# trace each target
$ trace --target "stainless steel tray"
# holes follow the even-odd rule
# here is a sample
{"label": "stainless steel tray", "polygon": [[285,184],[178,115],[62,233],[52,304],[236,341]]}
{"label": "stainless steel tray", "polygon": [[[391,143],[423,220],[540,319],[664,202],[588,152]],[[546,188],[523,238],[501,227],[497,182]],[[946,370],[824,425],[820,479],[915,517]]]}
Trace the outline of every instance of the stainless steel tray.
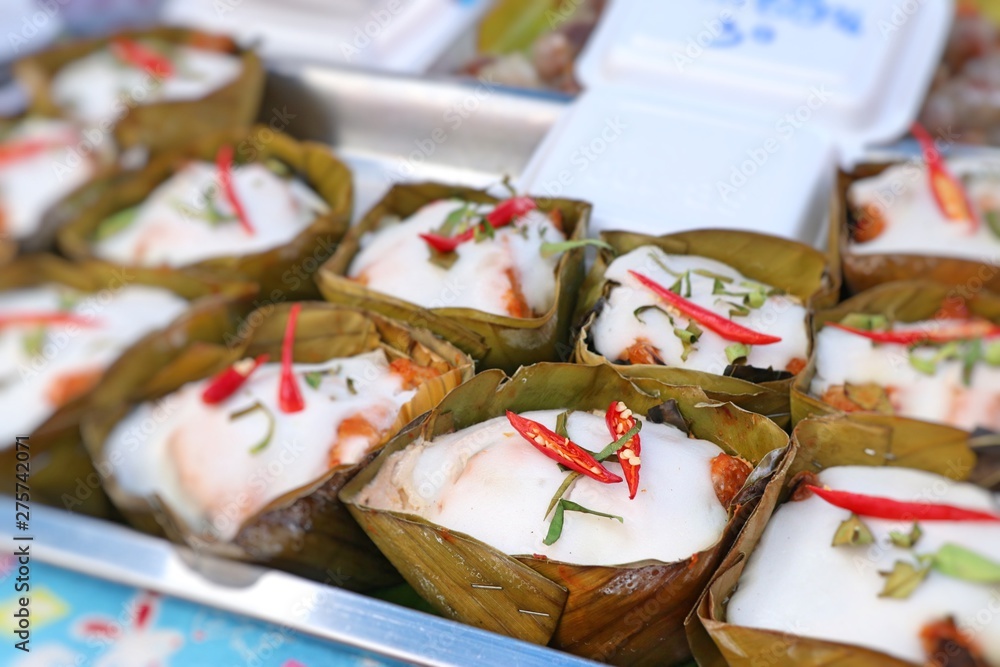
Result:
{"label": "stainless steel tray", "polygon": [[[269,78],[259,121],[297,137],[327,143],[354,170],[356,220],[395,182],[433,180],[483,187],[498,183],[506,175],[516,180],[535,149],[564,108],[565,98],[541,93],[523,92],[452,80],[431,80],[353,70],[275,63]],[[517,641],[389,603],[278,572],[211,558],[124,527],[36,505],[32,508],[33,558],[84,575],[152,591],[285,627],[369,654],[421,665],[565,666],[594,664],[557,651]],[[0,535],[7,545],[14,544],[11,526],[0,526]],[[0,501],[13,508],[13,498],[0,496]]]}
{"label": "stainless steel tray", "polygon": [[[17,536],[31,535],[31,559],[83,574],[193,602],[327,640],[360,654],[420,665],[437,666],[495,665],[506,667],[571,667],[597,664],[549,649],[515,640],[430,615],[279,572],[198,555],[185,548],[136,532],[126,527],[37,505],[31,508],[30,531]],[[14,542],[13,519],[0,529],[0,536],[6,548],[29,542]],[[9,664],[4,656],[14,652],[9,641],[0,650],[0,663]],[[14,498],[0,495],[0,504],[13,509]],[[4,583],[4,599],[13,589],[12,580]],[[36,588],[46,582],[34,581]]]}
{"label": "stainless steel tray", "polygon": [[432,180],[481,187],[497,183],[505,176],[517,179],[540,142],[566,107],[569,99],[558,94],[510,89],[472,81],[418,78],[350,69],[288,65],[275,64],[267,82],[260,120],[264,123],[275,123],[292,136],[329,143],[355,174],[355,218],[360,217],[395,182]]}

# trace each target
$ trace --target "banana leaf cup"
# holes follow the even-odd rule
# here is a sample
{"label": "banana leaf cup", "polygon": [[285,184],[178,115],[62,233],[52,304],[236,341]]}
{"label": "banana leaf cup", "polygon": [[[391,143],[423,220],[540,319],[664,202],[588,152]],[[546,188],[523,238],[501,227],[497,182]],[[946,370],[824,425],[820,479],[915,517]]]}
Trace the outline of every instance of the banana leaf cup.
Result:
{"label": "banana leaf cup", "polygon": [[[681,624],[747,517],[770,512],[763,504],[785,477],[787,435],[771,421],[728,404],[712,403],[698,388],[669,386],[650,382],[643,390],[608,366],[541,363],[520,369],[510,380],[497,370],[486,371],[450,394],[422,422],[414,424],[388,444],[380,456],[344,488],[340,495],[358,522],[417,592],[441,614],[471,625],[612,664],[647,665],[673,664],[685,660],[690,654]],[[693,435],[715,442],[726,452],[743,456],[757,467],[729,507],[729,519],[717,544],[684,560],[670,563],[648,560],[612,566],[581,566],[529,555],[508,555],[463,533],[449,530],[411,514],[373,509],[359,504],[358,497],[392,453],[402,450],[421,436],[427,439],[453,432],[505,414],[505,410],[570,409],[605,411],[612,400],[623,400],[640,414],[673,401]]]}
{"label": "banana leaf cup", "polygon": [[[727,621],[727,605],[750,556],[758,546],[776,503],[762,504],[769,512],[760,511],[749,520],[687,623],[687,631],[696,658],[702,667],[746,667],[763,664],[779,667],[813,667],[833,665],[848,665],[860,667],[914,667],[912,663],[866,648],[788,633],[733,625]],[[894,428],[890,422],[880,415],[854,414],[812,418],[799,423],[793,432],[791,461],[783,488],[771,488],[781,496],[778,505],[788,500],[802,472],[817,473],[831,466],[860,466],[916,468],[954,479],[974,482],[998,472],[995,461],[990,472],[976,465],[976,456],[967,445],[964,432],[946,426],[928,425],[923,427],[934,433],[923,440],[914,439]]]}
{"label": "banana leaf cup", "polygon": [[[255,310],[246,301],[199,312],[135,346],[111,369],[95,393],[92,408],[83,425],[84,441],[97,467],[106,471],[104,487],[119,511],[136,528],[191,546],[195,551],[265,565],[356,590],[374,589],[398,582],[398,575],[356,524],[336,497],[340,488],[377,454],[377,446],[358,463],[335,465],[309,483],[276,498],[240,524],[232,540],[223,539],[216,531],[196,529],[157,497],[138,496],[124,487],[118,476],[123,456],[108,454],[106,443],[114,427],[140,404],[165,398],[187,383],[211,377],[240,359],[265,354],[278,360],[291,304],[267,305]],[[419,385],[414,396],[402,406],[389,433],[395,433],[417,416],[433,407],[447,392],[472,376],[473,363],[467,356],[429,332],[362,310],[319,302],[303,302],[292,353],[296,363],[313,363],[382,349],[390,359],[407,358],[441,373]]]}
{"label": "banana leaf cup", "polygon": [[[557,263],[555,301],[547,312],[537,317],[519,318],[488,313],[468,308],[426,308],[370,289],[346,277],[350,264],[359,251],[362,237],[367,233],[376,230],[387,216],[408,217],[426,204],[442,199],[455,198],[476,203],[497,203],[498,199],[481,190],[428,182],[416,184],[396,185],[348,232],[332,257],[321,268],[317,275],[317,282],[323,295],[328,301],[361,307],[427,328],[458,346],[477,360],[480,369],[498,368],[512,374],[519,366],[545,361],[556,361],[564,356],[576,296],[584,275],[584,248],[578,247],[565,251]],[[591,205],[578,201],[546,198],[537,200],[539,210],[546,213],[559,209],[567,238],[571,240],[586,239]]]}
{"label": "banana leaf cup", "polygon": [[[265,73],[262,63],[253,51],[240,48],[229,37],[178,27],[158,27],[152,29],[127,31],[111,36],[73,41],[21,59],[14,66],[14,75],[28,94],[30,112],[48,116],[70,116],[71,111],[60,107],[52,96],[52,83],[59,71],[68,64],[105,47],[115,39],[153,39],[173,45],[188,46],[237,55],[241,61],[241,71],[234,80],[198,99],[141,104],[138,95],[127,101],[127,110],[115,120],[101,122],[99,127],[102,137],[110,131],[118,147],[123,150],[135,147],[144,147],[155,153],[215,132],[250,126],[256,118],[263,93]],[[151,83],[155,81],[155,74],[150,74]]]}
{"label": "banana leaf cup", "polygon": [[[255,253],[214,257],[179,267],[180,272],[191,270],[225,279],[250,280],[260,285],[262,295],[275,302],[319,296],[312,275],[331,254],[349,226],[353,203],[352,177],[347,167],[333,156],[328,147],[317,143],[301,142],[263,126],[247,129],[232,129],[206,136],[174,152],[160,156],[138,172],[117,170],[91,182],[60,203],[52,212],[50,225],[61,227],[57,239],[60,250],[73,260],[93,259],[95,236],[101,224],[116,214],[142,203],[154,189],[193,160],[214,161],[220,146],[234,145],[236,156],[244,162],[276,162],[284,165],[316,192],[330,210],[318,213],[312,223],[286,244]],[[128,266],[129,271],[142,272],[149,269],[139,266]]]}
{"label": "banana leaf cup", "polygon": [[973,292],[983,289],[1000,292],[1000,251],[996,252],[992,263],[953,257],[896,253],[870,254],[858,254],[851,251],[852,239],[859,226],[859,221],[848,205],[847,193],[852,184],[859,180],[874,177],[896,164],[892,163],[863,163],[850,172],[839,172],[831,206],[829,246],[832,262],[841,268],[845,287],[850,294],[856,294],[888,282],[908,280],[931,280]]}
{"label": "banana leaf cup", "polygon": [[599,250],[597,258],[585,281],[577,309],[573,361],[587,364],[613,364],[620,373],[631,378],[648,378],[668,384],[699,386],[714,400],[730,401],[747,410],[765,415],[784,426],[789,426],[789,409],[788,392],[793,378],[767,379],[774,374],[751,374],[745,379],[700,371],[659,365],[615,363],[595,351],[590,329],[604,306],[607,295],[616,283],[605,279],[605,272],[615,257],[645,246],[655,246],[671,254],[703,256],[727,264],[750,278],[776,287],[799,298],[808,308],[829,306],[836,303],[839,287],[838,277],[830,269],[822,253],[793,241],[756,233],[725,230],[703,230],[656,236],[620,231],[602,232],[601,237],[611,248]]}
{"label": "banana leaf cup", "polygon": [[[30,480],[31,496],[34,501],[96,516],[114,516],[114,510],[101,488],[100,476],[95,470],[81,440],[79,425],[91,406],[91,395],[78,396],[53,412],[42,425],[29,434],[30,438]],[[168,271],[148,272],[141,275],[92,262],[72,264],[53,256],[32,254],[0,268],[0,292],[49,284],[64,285],[88,294],[97,301],[95,309],[101,304],[104,296],[128,285],[143,285],[163,288],[191,301],[193,310],[209,307],[216,302],[248,297],[256,293],[256,286],[245,283],[223,283],[204,277]],[[13,473],[16,459],[15,447],[0,451],[0,464]],[[14,494],[16,481],[12,473],[0,481],[0,492]]]}
{"label": "banana leaf cup", "polygon": [[[845,316],[856,313],[887,316],[891,321],[910,322],[933,319],[942,308],[949,304],[964,303],[970,314],[1000,324],[1000,296],[984,291],[970,293],[961,288],[949,287],[942,283],[929,281],[902,281],[881,285],[851,298],[833,308],[817,311],[813,318],[814,337],[826,323],[841,321]],[[842,414],[841,410],[810,393],[810,387],[816,374],[816,358],[814,353],[806,368],[795,380],[791,390],[792,421],[796,424],[809,417]],[[931,447],[936,437],[949,432],[931,428],[932,422],[892,414],[890,408],[883,409],[879,419],[901,437]],[[968,440],[972,433],[960,431],[964,440]]]}
{"label": "banana leaf cup", "polygon": [[[79,147],[86,141],[81,129],[70,121],[23,114],[0,119],[0,150],[13,151],[5,168],[14,171],[22,166],[17,162],[23,159],[30,160],[40,157],[35,153],[39,144],[52,141],[53,145],[44,149],[45,162],[37,162],[33,165],[39,177],[32,187],[45,188],[44,197],[39,197],[39,191],[32,194],[46,208],[39,208],[30,230],[14,234],[10,230],[9,209],[5,206],[0,221],[0,266],[19,256],[31,253],[50,252],[54,249],[55,228],[49,212],[64,198],[92,178],[108,170],[114,159],[114,152],[106,146],[98,146],[80,156]],[[24,196],[19,186],[3,188],[7,191],[5,199]]]}

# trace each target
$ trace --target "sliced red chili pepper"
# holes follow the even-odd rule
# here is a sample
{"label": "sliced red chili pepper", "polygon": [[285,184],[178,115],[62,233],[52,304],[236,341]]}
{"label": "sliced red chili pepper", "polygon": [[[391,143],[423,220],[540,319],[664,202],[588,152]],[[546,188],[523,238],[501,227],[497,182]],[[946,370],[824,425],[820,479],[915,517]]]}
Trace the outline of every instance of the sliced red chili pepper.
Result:
{"label": "sliced red chili pepper", "polygon": [[110,44],[110,48],[115,56],[125,63],[144,70],[149,73],[161,77],[168,77],[173,75],[174,71],[173,64],[169,59],[136,41],[120,37],[112,40]]}
{"label": "sliced red chili pepper", "polygon": [[220,147],[216,156],[216,164],[221,188],[224,195],[236,214],[241,225],[248,234],[253,235],[255,231],[249,219],[245,209],[235,189],[232,178],[232,169],[234,150],[231,145],[226,144]]}
{"label": "sliced red chili pepper", "polygon": [[749,329],[698,305],[673,292],[640,273],[630,269],[631,274],[645,286],[667,302],[681,313],[727,340],[748,344],[765,345],[781,342],[782,338],[765,334]]}
{"label": "sliced red chili pepper", "polygon": [[282,364],[279,388],[279,408],[286,413],[299,412],[305,408],[305,403],[297,380],[293,372],[293,351],[295,332],[298,317],[301,310],[301,303],[295,303],[290,308],[282,346]]}
{"label": "sliced red chili pepper", "polygon": [[562,437],[538,422],[522,417],[508,410],[506,414],[509,422],[521,436],[547,457],[574,471],[592,478],[603,483],[614,483],[621,482],[622,478],[607,470],[587,451],[567,438]]}
{"label": "sliced red chili pepper", "polygon": [[487,221],[495,228],[501,227],[509,224],[518,218],[537,208],[536,202],[530,197],[520,196],[522,197],[513,197],[498,203],[492,211],[486,215]]}
{"label": "sliced red chili pepper", "polygon": [[45,326],[60,325],[74,325],[91,328],[100,326],[97,321],[76,314],[63,312],[37,312],[35,313],[18,313],[0,314],[0,328],[11,326],[28,326],[41,325]]}
{"label": "sliced red chili pepper", "polygon": [[824,325],[857,335],[879,343],[888,343],[910,345],[928,342],[941,343],[962,340],[987,338],[1000,336],[1000,327],[984,320],[968,322],[960,325],[932,330],[919,329],[898,331],[872,331],[854,327],[837,322],[829,322]]}
{"label": "sliced red chili pepper", "polygon": [[0,144],[0,167],[36,156],[47,151],[67,146],[74,141],[68,137],[64,139],[31,139],[12,141]]}
{"label": "sliced red chili pepper", "polygon": [[834,490],[809,484],[808,489],[829,503],[837,507],[848,510],[860,516],[890,520],[913,521],[977,521],[1000,522],[1000,517],[991,513],[948,505],[919,502],[905,502],[887,498]]}
{"label": "sliced red chili pepper", "polygon": [[[638,489],[641,462],[640,458],[641,448],[640,436],[637,434],[619,449],[617,453],[629,491],[629,498],[634,499]],[[613,440],[620,438],[636,425],[636,420],[623,402],[613,400],[606,413],[606,425]]]}
{"label": "sliced red chili pepper", "polygon": [[461,244],[474,238],[475,233],[475,229],[473,228],[455,236],[449,237],[433,233],[420,234],[420,237],[426,241],[432,248],[439,252],[445,253],[452,252]]}
{"label": "sliced red chili pepper", "polygon": [[[535,201],[528,197],[515,197],[501,202],[489,213],[485,217],[493,228],[500,228],[510,224],[519,217],[536,208]],[[444,253],[453,252],[458,246],[475,238],[476,229],[482,228],[482,224],[477,224],[461,233],[453,236],[445,236],[434,233],[426,233],[418,235],[436,251]]]}
{"label": "sliced red chili pepper", "polygon": [[948,171],[938,151],[930,134],[918,122],[911,125],[911,132],[920,145],[928,171],[929,185],[939,209],[947,220],[959,222],[968,221],[973,232],[978,228],[979,221],[964,186]]}
{"label": "sliced red chili pepper", "polygon": [[248,359],[241,360],[213,377],[202,393],[202,400],[208,404],[218,404],[233,395],[247,380],[256,369],[268,360],[268,354],[262,354],[252,360]]}

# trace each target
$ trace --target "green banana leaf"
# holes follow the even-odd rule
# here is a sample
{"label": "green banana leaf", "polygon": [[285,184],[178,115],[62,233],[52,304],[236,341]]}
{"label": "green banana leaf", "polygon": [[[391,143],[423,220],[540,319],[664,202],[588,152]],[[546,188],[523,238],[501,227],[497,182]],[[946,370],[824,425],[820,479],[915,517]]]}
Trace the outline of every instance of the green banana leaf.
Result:
{"label": "green banana leaf", "polygon": [[[907,322],[931,319],[945,303],[964,300],[970,313],[1000,323],[1000,296],[984,291],[971,291],[960,288],[950,288],[941,282],[923,281],[902,281],[880,285],[845,301],[833,308],[817,311],[813,317],[814,336],[827,322],[838,321],[850,313],[883,314],[893,320]],[[806,368],[795,380],[791,390],[792,423],[797,423],[809,416],[839,414],[839,410],[810,394],[809,389],[816,372],[815,353]],[[878,420],[914,442],[929,445],[941,437],[968,440],[968,432],[939,426],[917,419],[882,414]]]}
{"label": "green banana leaf", "polygon": [[104,47],[115,37],[134,39],[155,39],[174,44],[210,49],[239,55],[243,65],[241,73],[235,80],[200,99],[157,103],[132,107],[113,127],[114,140],[122,150],[137,146],[146,147],[154,153],[185,143],[206,134],[250,126],[256,117],[263,93],[265,73],[262,63],[253,51],[240,49],[230,38],[189,29],[172,27],[158,27],[147,30],[133,30],[106,37],[76,40],[21,59],[14,64],[14,76],[28,93],[30,112],[50,116],[68,115],[53,100],[51,92],[52,81],[63,66]]}
{"label": "green banana leaf", "polygon": [[[726,622],[726,605],[777,504],[764,499],[760,505],[768,511],[758,511],[748,522],[719,568],[717,574],[687,621],[686,626],[695,656],[702,667],[752,667],[765,663],[774,667],[915,667],[910,663],[865,648],[789,634],[732,625]],[[787,499],[790,484],[800,472],[816,473],[828,467],[840,465],[861,465],[917,468],[960,480],[965,480],[974,468],[976,457],[967,445],[955,438],[923,443],[904,436],[875,415],[854,414],[806,419],[793,430],[791,463],[783,489],[769,488],[767,493],[780,491],[780,502]]]}
{"label": "green banana leaf", "polygon": [[[197,532],[155,499],[135,496],[123,489],[115,473],[119,462],[105,455],[104,444],[115,425],[137,404],[165,397],[187,383],[212,376],[239,359],[265,354],[278,360],[290,304],[269,304],[257,309],[246,299],[200,311],[134,346],[108,372],[96,391],[82,428],[85,443],[97,469],[107,471],[103,487],[121,512],[135,528],[168,537],[202,552],[265,565],[356,590],[379,588],[398,582],[398,576],[337,500],[337,491],[362,468],[364,463],[337,466],[306,486],[288,492],[245,521],[230,543]],[[304,302],[298,324],[294,349],[295,362],[310,363],[382,349],[392,358],[406,357],[442,372],[439,376],[423,383],[400,412],[390,433],[395,433],[420,414],[432,408],[447,392],[472,376],[473,362],[456,348],[427,332],[362,310],[319,302]]]}
{"label": "green banana leaf", "polygon": [[[681,663],[691,655],[681,625],[747,518],[771,509],[760,504],[761,493],[784,482],[788,436],[771,421],[727,403],[713,403],[698,388],[670,386],[649,382],[643,390],[608,366],[541,363],[521,369],[509,380],[498,370],[485,371],[449,394],[423,421],[412,425],[389,443],[378,458],[342,489],[340,496],[358,522],[417,592],[443,615],[479,627],[532,642],[542,643],[611,664],[660,665]],[[451,531],[413,515],[372,509],[358,504],[357,497],[393,452],[399,451],[420,437],[428,439],[503,415],[506,410],[569,409],[604,411],[611,400],[623,400],[635,411],[643,413],[673,398],[694,435],[714,442],[729,453],[741,455],[759,467],[730,508],[730,520],[717,544],[683,561],[668,563],[650,560],[610,567],[581,566],[525,556],[509,556],[463,533]],[[502,591],[472,585],[502,586]]]}
{"label": "green banana leaf", "polygon": [[[468,308],[425,308],[372,290],[345,277],[351,262],[359,251],[361,236],[377,228],[387,216],[409,217],[427,203],[446,198],[456,198],[479,203],[492,203],[498,200],[481,190],[433,183],[396,185],[349,231],[333,256],[316,275],[320,290],[328,301],[361,307],[427,328],[463,349],[479,362],[479,368],[499,368],[511,374],[520,366],[542,361],[553,361],[565,356],[571,316],[584,271],[584,247],[565,251],[558,263],[555,302],[546,314],[532,318],[517,318],[492,314]],[[591,206],[579,201],[546,198],[538,200],[539,210],[546,212],[556,209],[560,210],[567,237],[574,240],[586,238]]]}
{"label": "green banana leaf", "polygon": [[[56,410],[31,436],[31,496],[34,501],[101,517],[114,516],[114,510],[101,488],[100,477],[93,467],[80,439],[80,422],[91,406],[90,397],[79,397]],[[87,293],[98,294],[106,290],[112,291],[131,284],[162,287],[194,302],[192,308],[200,309],[215,301],[249,297],[256,293],[256,287],[246,283],[225,283],[194,275],[167,271],[147,272],[142,275],[92,262],[72,264],[53,256],[32,254],[0,268],[0,292],[52,283],[62,284]],[[15,453],[12,448],[0,451],[0,465],[13,472],[15,464]],[[12,474],[0,479],[0,492],[11,494],[15,491],[15,480]]]}
{"label": "green banana leaf", "polygon": [[[575,319],[578,324],[574,341],[573,361],[587,364],[612,363],[594,350],[589,339],[591,327],[612,284],[603,277],[614,257],[647,245],[656,246],[671,254],[686,254],[704,256],[727,264],[751,278],[784,290],[811,306],[831,305],[836,302],[839,286],[836,275],[831,272],[822,253],[796,242],[761,234],[728,230],[703,230],[656,236],[620,231],[603,232],[600,237],[615,250],[602,249],[584,284]],[[699,386],[714,400],[731,401],[745,409],[765,415],[784,426],[789,426],[789,408],[788,393],[791,379],[756,384],[740,379],[685,369],[651,365],[613,364],[620,373],[633,378],[650,378],[667,384]]]}
{"label": "green banana leaf", "polygon": [[[43,213],[37,230],[30,235],[19,239],[6,235],[0,228],[0,267],[19,256],[35,253],[50,252],[54,250],[54,240],[57,220],[52,217],[52,210],[58,206],[58,202],[53,204]],[[95,178],[109,172],[114,159],[114,151],[108,150],[99,147],[82,159],[89,160],[95,169]],[[0,118],[0,143],[6,140],[7,134],[15,130],[19,124],[32,118],[27,113],[16,116]]]}
{"label": "green banana leaf", "polygon": [[530,49],[535,40],[552,29],[572,15],[579,3],[572,0],[499,0],[484,17],[480,25],[478,39],[478,51],[484,53],[503,54]]}
{"label": "green banana leaf", "polygon": [[946,285],[978,289],[983,288],[1000,293],[1000,266],[992,266],[979,261],[950,257],[894,253],[890,254],[856,254],[851,252],[851,235],[856,221],[847,204],[847,191],[854,182],[880,174],[895,163],[863,163],[850,172],[839,172],[832,205],[829,244],[832,261],[842,267],[843,281],[849,293],[856,294],[888,282],[908,280],[932,280]]}
{"label": "green banana leaf", "polygon": [[[94,257],[92,248],[94,234],[100,224],[117,212],[142,203],[151,192],[191,160],[213,161],[219,147],[228,144],[236,146],[237,157],[254,163],[274,159],[286,165],[317,193],[331,209],[327,214],[317,215],[314,221],[288,244],[254,254],[216,257],[178,268],[182,271],[194,270],[228,279],[251,280],[260,285],[262,295],[272,302],[314,297],[319,295],[312,277],[320,265],[330,256],[349,225],[352,208],[352,181],[349,169],[332,155],[328,147],[317,143],[297,141],[286,135],[272,131],[265,125],[247,129],[231,129],[201,138],[172,153],[162,155],[138,172],[117,170],[91,182],[67,198],[49,214],[57,220],[50,225],[60,228],[57,239],[60,250],[69,257],[76,260]],[[129,266],[130,271],[143,271],[147,269]]]}

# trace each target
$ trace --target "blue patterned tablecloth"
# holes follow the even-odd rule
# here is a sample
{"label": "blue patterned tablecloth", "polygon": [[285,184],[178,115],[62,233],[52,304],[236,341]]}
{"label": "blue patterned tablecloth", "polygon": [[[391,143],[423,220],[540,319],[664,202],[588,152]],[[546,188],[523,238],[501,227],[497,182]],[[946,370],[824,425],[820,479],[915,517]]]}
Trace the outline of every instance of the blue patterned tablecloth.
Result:
{"label": "blue patterned tablecloth", "polygon": [[[400,663],[308,636],[284,628],[180,600],[101,580],[43,563],[32,563],[30,654],[14,648],[15,637],[6,631],[0,664],[15,667],[256,667],[389,667]],[[0,599],[0,616],[10,620],[18,605],[14,592],[8,588]],[[0,561],[0,577],[6,579],[13,565],[10,558]]]}

